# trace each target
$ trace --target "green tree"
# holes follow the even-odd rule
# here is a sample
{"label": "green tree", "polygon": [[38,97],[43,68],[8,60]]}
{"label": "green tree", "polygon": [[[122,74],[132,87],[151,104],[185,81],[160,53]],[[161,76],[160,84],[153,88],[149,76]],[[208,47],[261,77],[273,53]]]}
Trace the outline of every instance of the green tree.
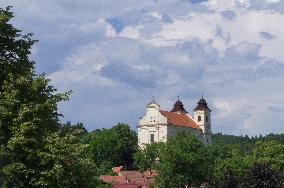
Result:
{"label": "green tree", "polygon": [[251,166],[253,163],[253,159],[250,157],[234,156],[234,157],[222,160],[219,160],[219,161],[215,163],[214,168],[214,173],[213,173],[216,184],[217,182],[218,187],[230,187],[229,185],[240,183],[237,185],[241,185],[245,178],[248,170]]}
{"label": "green tree", "polygon": [[[91,178],[86,176],[85,172],[93,172],[93,166],[89,168],[90,162],[82,159],[81,154],[83,146],[76,144],[67,134],[64,138],[58,136],[60,114],[57,111],[57,103],[68,99],[68,93],[59,94],[55,94],[56,89],[49,85],[49,80],[45,79],[44,75],[36,75],[34,68],[34,62],[29,60],[30,51],[32,46],[36,41],[31,38],[32,34],[22,35],[20,30],[13,27],[9,22],[13,15],[9,7],[5,9],[0,9],[0,109],[0,181],[3,187],[28,187],[49,186],[60,187],[60,185],[69,186],[74,185],[77,177],[81,178],[79,182],[91,183]],[[77,147],[78,151],[74,151]]]}
{"label": "green tree", "polygon": [[276,188],[281,187],[281,183],[280,174],[277,170],[273,169],[270,165],[263,163],[255,163],[248,172],[246,177],[246,181],[247,180],[245,185],[246,187],[257,188]]}
{"label": "green tree", "polygon": [[72,125],[70,121],[68,121],[65,123],[60,125],[59,129],[60,135],[64,135],[63,136],[69,133],[74,133],[81,138],[87,134],[88,132],[85,128],[83,124],[82,123],[78,123],[74,125]]}
{"label": "green tree", "polygon": [[279,171],[283,174],[284,174],[284,145],[279,143],[275,141],[266,141],[262,142],[257,142],[255,149],[253,151],[253,156],[255,160],[261,163],[265,163],[269,164],[275,169]]}
{"label": "green tree", "polygon": [[224,173],[224,175],[221,182],[220,181],[218,185],[217,183],[217,187],[224,188],[235,188],[239,187],[240,183],[239,182],[239,178],[230,170],[226,170]]}
{"label": "green tree", "polygon": [[159,187],[177,187],[194,186],[198,186],[205,181],[211,166],[210,161],[212,161],[210,155],[207,155],[206,149],[202,143],[194,136],[189,133],[181,132],[175,138],[171,139],[166,142],[165,147],[161,152],[159,160],[160,163],[158,167],[158,171],[159,175],[156,181],[156,185]]}
{"label": "green tree", "polygon": [[131,130],[129,126],[125,124],[120,123],[110,129],[95,130],[92,134],[88,136],[90,140],[90,153],[91,157],[96,161],[102,171],[101,173],[105,173],[109,170],[114,166],[121,165],[127,168],[132,168],[134,160],[134,154],[137,150],[137,136],[135,132]]}
{"label": "green tree", "polygon": [[157,167],[159,163],[160,154],[162,149],[165,148],[165,143],[162,142],[158,143],[154,142],[156,143],[149,144],[143,149],[141,149],[134,155],[136,166],[141,172],[143,172],[147,170],[157,170]]}
{"label": "green tree", "polygon": [[64,137],[60,136],[59,133],[54,133],[46,138],[45,151],[38,153],[41,158],[41,165],[45,167],[45,170],[41,172],[40,176],[38,179],[37,186],[56,187],[93,187],[99,184],[98,180],[96,177],[97,173],[97,169],[94,161],[93,161],[87,157],[87,151],[89,146],[81,144],[79,143],[78,136],[71,133],[67,133]]}
{"label": "green tree", "polygon": [[[1,144],[6,146],[8,142],[12,135],[12,128],[14,121],[18,115],[21,106],[21,102],[26,98],[32,98],[32,96],[23,96],[27,93],[25,87],[32,82],[33,78],[33,67],[34,63],[28,60],[28,56],[30,53],[30,47],[34,44],[34,40],[30,39],[31,34],[23,36],[19,35],[20,31],[16,29],[10,24],[8,22],[13,16],[10,10],[9,6],[6,10],[0,9],[0,53],[0,98],[1,96],[0,107],[1,112],[0,115],[0,124],[0,138]],[[30,85],[27,89],[31,89]],[[29,102],[28,99],[25,101]]]}

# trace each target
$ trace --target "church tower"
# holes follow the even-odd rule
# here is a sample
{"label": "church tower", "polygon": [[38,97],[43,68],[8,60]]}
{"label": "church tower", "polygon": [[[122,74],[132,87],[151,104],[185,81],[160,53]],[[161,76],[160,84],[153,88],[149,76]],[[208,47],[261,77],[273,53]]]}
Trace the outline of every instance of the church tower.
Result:
{"label": "church tower", "polygon": [[203,133],[203,137],[204,143],[208,144],[212,143],[212,139],[211,122],[211,110],[208,108],[206,100],[202,97],[197,104],[198,104],[197,106],[194,110],[194,120],[198,126],[202,129]]}
{"label": "church tower", "polygon": [[174,107],[170,112],[174,112],[180,114],[188,114],[188,113],[184,108],[184,106],[182,102],[178,99],[179,100],[175,102]]}

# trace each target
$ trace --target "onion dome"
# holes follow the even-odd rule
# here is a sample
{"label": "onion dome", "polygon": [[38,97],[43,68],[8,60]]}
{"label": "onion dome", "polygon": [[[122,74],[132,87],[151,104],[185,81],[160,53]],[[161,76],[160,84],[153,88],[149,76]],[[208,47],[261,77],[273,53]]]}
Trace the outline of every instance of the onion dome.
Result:
{"label": "onion dome", "polygon": [[184,108],[184,106],[182,102],[178,99],[179,100],[175,102],[174,107],[170,112],[177,112],[187,114],[188,113]]}
{"label": "onion dome", "polygon": [[206,100],[202,97],[197,104],[198,104],[196,108],[195,107],[194,111],[203,110],[207,110],[212,111],[208,108]]}

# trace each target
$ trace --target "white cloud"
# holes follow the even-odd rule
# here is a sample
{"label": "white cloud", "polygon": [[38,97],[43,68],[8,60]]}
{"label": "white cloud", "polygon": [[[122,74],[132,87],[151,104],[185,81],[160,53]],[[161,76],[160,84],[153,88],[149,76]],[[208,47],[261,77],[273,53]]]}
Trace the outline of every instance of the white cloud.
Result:
{"label": "white cloud", "polygon": [[[222,55],[225,50],[230,47],[243,42],[253,42],[262,46],[260,53],[261,56],[269,58],[274,58],[283,61],[284,59],[284,54],[278,50],[284,43],[284,27],[279,27],[280,23],[284,23],[284,14],[271,11],[256,11],[252,10],[242,11],[238,10],[236,19],[230,20],[226,19],[218,13],[192,13],[186,16],[186,19],[174,19],[173,23],[168,23],[164,24],[162,30],[158,33],[154,34],[152,38],[148,40],[148,42],[158,47],[167,46],[176,46],[186,41],[190,41],[196,38],[200,39],[202,41],[211,41],[214,48],[218,49],[221,55]],[[261,32],[266,32],[276,37],[270,40],[265,39],[258,34]],[[236,6],[234,9],[237,10]]]}
{"label": "white cloud", "polygon": [[[235,9],[236,4],[236,0],[208,0],[210,1],[206,1],[204,4],[208,9],[213,10],[220,12],[221,11]],[[244,4],[246,0],[240,0],[241,4]]]}
{"label": "white cloud", "polygon": [[163,61],[179,65],[186,66],[193,64],[194,64],[194,63],[190,57],[189,55],[183,53],[179,53],[175,51],[176,52],[172,52],[161,54],[161,59],[162,57]]}
{"label": "white cloud", "polygon": [[244,7],[248,8],[250,5],[250,0],[238,0],[240,4]]}
{"label": "white cloud", "polygon": [[[49,63],[46,67],[53,65],[48,76],[56,87],[62,90],[67,90],[71,89],[75,91],[70,102],[61,107],[62,113],[66,115],[66,120],[81,121],[91,130],[98,127],[110,126],[115,122],[121,121],[136,125],[138,117],[144,114],[144,105],[155,95],[157,99],[165,109],[170,109],[179,94],[189,112],[194,106],[202,92],[202,88],[206,88],[206,98],[213,110],[213,125],[214,131],[238,134],[254,134],[284,131],[280,125],[284,120],[281,115],[284,110],[278,101],[283,101],[283,93],[284,55],[281,50],[284,44],[284,27],[280,24],[284,23],[284,15],[281,8],[282,4],[275,0],[258,3],[247,0],[212,0],[193,5],[188,1],[121,1],[117,2],[109,1],[86,1],[78,3],[77,1],[41,1],[30,0],[26,1],[11,1],[5,3],[15,5],[15,23],[40,37],[41,45],[36,51],[36,55],[40,62]],[[111,17],[122,25],[111,24],[106,21]],[[272,116],[277,117],[274,122],[269,121]],[[1,0],[0,6],[4,5]]]}
{"label": "white cloud", "polygon": [[108,86],[112,86],[112,81],[108,79],[101,77],[99,73],[101,69],[107,62],[104,56],[96,45],[89,45],[85,46],[81,46],[78,50],[74,52],[74,54],[66,59],[64,63],[62,68],[48,75],[51,80],[53,84],[60,88],[73,89],[71,85],[77,84],[81,84],[93,86],[95,85]]}
{"label": "white cloud", "polygon": [[236,107],[232,105],[230,100],[230,102],[228,101],[222,101],[222,100],[220,101],[216,100],[218,101],[214,101],[213,105],[216,106],[217,110],[219,110],[220,111],[219,116],[222,117],[227,117],[232,116],[233,109],[232,108]]}
{"label": "white cloud", "polygon": [[141,26],[134,27],[128,26],[126,26],[119,35],[119,36],[129,38],[138,39],[140,35],[139,29],[140,31],[141,27]]}
{"label": "white cloud", "polygon": [[105,34],[105,36],[110,37],[116,37],[117,35],[115,29],[109,24],[108,23],[107,28]]}
{"label": "white cloud", "polygon": [[[203,41],[205,41],[213,38],[216,32],[216,24],[209,21],[207,21],[207,16],[209,19],[209,14],[192,14],[188,16],[188,19],[184,20],[175,19],[174,18],[173,23],[168,23],[163,25],[162,31],[152,36],[154,37],[148,41],[152,44],[159,47],[160,46],[175,46],[184,42],[185,41],[189,41],[195,38],[197,38]],[[222,17],[218,15],[214,14],[212,14],[213,19],[222,19]]]}
{"label": "white cloud", "polygon": [[158,19],[161,20],[163,16],[158,12],[151,12],[150,15],[153,16],[153,17]]}
{"label": "white cloud", "polygon": [[281,1],[279,0],[266,0],[267,3],[279,3]]}

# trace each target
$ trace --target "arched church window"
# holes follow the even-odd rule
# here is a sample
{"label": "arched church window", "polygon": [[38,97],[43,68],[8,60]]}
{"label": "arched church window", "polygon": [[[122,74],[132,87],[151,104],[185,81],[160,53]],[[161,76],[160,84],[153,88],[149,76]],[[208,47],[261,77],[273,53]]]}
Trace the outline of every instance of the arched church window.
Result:
{"label": "arched church window", "polygon": [[198,122],[202,121],[201,120],[201,116],[199,114],[198,118]]}
{"label": "arched church window", "polygon": [[208,122],[208,116],[206,116],[206,122]]}

